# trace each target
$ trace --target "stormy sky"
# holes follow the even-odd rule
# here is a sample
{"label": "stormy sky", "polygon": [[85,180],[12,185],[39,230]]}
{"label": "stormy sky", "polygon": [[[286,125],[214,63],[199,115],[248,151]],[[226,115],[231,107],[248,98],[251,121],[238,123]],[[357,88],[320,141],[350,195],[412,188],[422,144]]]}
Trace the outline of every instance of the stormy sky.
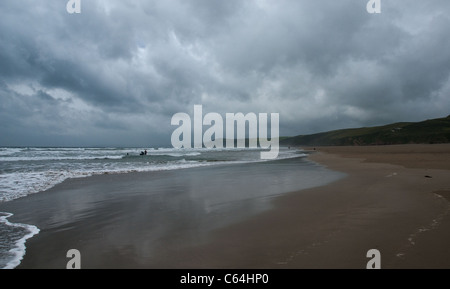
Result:
{"label": "stormy sky", "polygon": [[66,10],[67,0],[0,0],[0,146],[170,146],[170,135],[175,128],[169,124],[174,113],[185,112],[192,116],[194,104],[202,104],[204,113],[280,113],[280,135],[306,134],[342,128],[379,125],[400,121],[416,121],[450,115],[450,0],[381,0],[381,14],[369,14],[366,10],[367,0],[207,0],[81,0],[81,14],[69,14]]}

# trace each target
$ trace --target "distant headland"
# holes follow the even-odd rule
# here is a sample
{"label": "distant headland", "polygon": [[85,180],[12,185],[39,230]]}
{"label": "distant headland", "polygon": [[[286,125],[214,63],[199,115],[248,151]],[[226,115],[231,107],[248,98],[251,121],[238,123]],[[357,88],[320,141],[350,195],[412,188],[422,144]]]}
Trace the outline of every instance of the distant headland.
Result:
{"label": "distant headland", "polygon": [[313,146],[336,146],[375,145],[412,144],[423,144],[446,143],[450,143],[450,115],[446,117],[427,120],[419,122],[402,122],[390,124],[382,126],[344,129],[337,130],[308,135],[301,135],[280,139],[280,145],[292,146],[296,145]]}

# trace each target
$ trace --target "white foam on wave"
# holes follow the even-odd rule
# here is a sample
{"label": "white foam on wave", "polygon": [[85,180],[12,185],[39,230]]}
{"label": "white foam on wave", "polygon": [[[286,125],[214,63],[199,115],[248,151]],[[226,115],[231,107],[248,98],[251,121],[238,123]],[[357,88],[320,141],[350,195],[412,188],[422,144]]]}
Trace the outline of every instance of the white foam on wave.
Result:
{"label": "white foam on wave", "polygon": [[[233,160],[209,162],[202,160],[188,160],[184,159],[160,163],[150,162],[141,163],[131,162],[95,163],[96,164],[86,163],[82,164],[81,167],[77,164],[74,166],[68,164],[67,166],[61,165],[57,167],[44,170],[38,170],[30,169],[30,171],[14,172],[0,174],[0,202],[5,201],[9,201],[32,194],[47,190],[64,181],[70,178],[80,178],[104,174],[117,174],[137,172],[145,172],[160,171],[184,169],[203,166],[207,166],[225,164],[240,164],[244,163],[272,161],[273,160],[262,160],[259,158],[253,158],[242,160]],[[156,155],[158,151],[162,155],[171,155],[179,157],[192,156],[197,156],[203,153],[190,149],[177,150],[171,149],[159,149],[150,151]],[[277,160],[302,157],[307,155],[292,151],[280,151]],[[114,157],[119,158],[119,156]]]}
{"label": "white foam on wave", "polygon": [[124,155],[136,153],[136,149],[112,149],[104,148],[106,149],[84,148],[2,148],[0,151],[0,161],[5,162],[35,161],[51,161],[74,160],[84,160],[107,159],[121,159]]}
{"label": "white foam on wave", "polygon": [[156,154],[153,155],[165,155],[173,157],[177,157],[192,156],[198,156],[202,154],[199,152],[192,152],[190,153],[170,153]]}
{"label": "white foam on wave", "polygon": [[47,190],[69,178],[82,177],[86,177],[92,175],[88,172],[55,171],[51,170],[50,171],[40,172],[19,172],[0,175],[0,202],[4,201],[4,202],[27,196],[27,195]]}
{"label": "white foam on wave", "polygon": [[124,157],[121,155],[112,155],[108,156],[108,155],[103,156],[99,155],[100,156],[80,156],[68,157],[46,156],[22,157],[0,157],[0,161],[8,162],[29,161],[54,161],[73,160],[88,160],[109,159],[121,159]]}
{"label": "white foam on wave", "polygon": [[21,228],[26,229],[29,233],[25,235],[16,242],[13,248],[8,251],[12,256],[6,265],[1,269],[13,269],[19,265],[23,258],[26,252],[26,248],[25,244],[27,240],[40,232],[40,231],[36,226],[18,223],[12,223],[7,220],[10,217],[14,215],[10,213],[0,213],[5,215],[0,217],[0,222],[8,226],[13,227],[17,227]]}
{"label": "white foam on wave", "polygon": [[289,159],[296,158],[305,157],[308,155],[304,153],[286,153],[280,152],[276,160]]}
{"label": "white foam on wave", "polygon": [[22,149],[16,148],[1,148],[0,151],[0,156],[7,156],[16,154],[20,152],[21,152]]}
{"label": "white foam on wave", "polygon": [[144,172],[161,171],[183,169],[202,166],[211,165],[211,163],[192,161],[187,161],[183,159],[176,162],[157,164],[151,164],[149,163],[145,166],[136,167],[132,165],[124,167],[114,167],[87,169],[82,169],[52,170],[37,172],[21,172],[9,173],[0,175],[0,202],[11,201],[32,194],[45,191],[70,178],[81,178],[95,175],[110,174],[119,174],[137,172]]}

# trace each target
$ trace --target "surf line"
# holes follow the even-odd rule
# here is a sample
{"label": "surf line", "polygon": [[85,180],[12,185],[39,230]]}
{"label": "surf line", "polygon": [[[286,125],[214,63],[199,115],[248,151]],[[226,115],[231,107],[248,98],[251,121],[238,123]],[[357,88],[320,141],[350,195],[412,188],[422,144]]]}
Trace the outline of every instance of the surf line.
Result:
{"label": "surf line", "polygon": [[[245,148],[246,142],[246,136],[248,135],[249,148],[258,148],[258,142],[261,149],[271,149],[268,151],[262,151],[260,155],[261,159],[273,159],[277,158],[279,151],[279,113],[270,113],[270,141],[268,138],[268,113],[259,113],[258,116],[254,113],[250,112],[245,115],[241,112],[237,113],[226,113],[226,135],[224,135],[224,121],[221,115],[217,113],[211,112],[203,116],[203,105],[194,105],[194,109],[193,124],[190,116],[186,113],[177,113],[172,116],[171,126],[180,126],[174,130],[171,137],[171,143],[174,148],[192,148],[192,127],[193,125],[194,148],[224,148],[224,141],[227,148],[234,148],[236,143],[236,148]],[[203,134],[203,126],[211,126],[206,130]],[[246,123],[248,123],[248,131],[246,131]]]}
{"label": "surf line", "polygon": [[25,235],[15,243],[15,246],[8,252],[12,254],[12,259],[1,269],[13,269],[18,266],[21,262],[26,252],[25,244],[27,240],[35,235],[37,235],[40,231],[36,226],[23,224],[19,223],[12,223],[6,220],[14,214],[4,212],[0,212],[0,223],[4,223],[6,225],[12,227],[17,227],[21,228],[26,229],[29,233]]}

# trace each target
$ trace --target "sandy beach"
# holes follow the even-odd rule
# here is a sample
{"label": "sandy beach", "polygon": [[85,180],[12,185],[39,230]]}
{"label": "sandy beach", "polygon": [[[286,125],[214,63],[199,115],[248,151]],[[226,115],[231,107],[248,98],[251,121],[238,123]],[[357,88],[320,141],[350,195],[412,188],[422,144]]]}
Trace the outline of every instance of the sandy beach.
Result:
{"label": "sandy beach", "polygon": [[[242,1],[71,0],[29,1],[0,0],[0,269],[146,269],[159,276],[159,271],[206,271],[218,269],[290,273],[301,287],[299,269],[366,269],[370,263],[383,268],[450,268],[450,151],[450,1],[398,1],[376,0],[346,1]],[[185,275],[174,285],[150,279],[147,284],[165,284],[169,289],[193,285]],[[268,285],[282,288],[275,273]],[[381,263],[372,259],[368,252],[380,252]],[[221,285],[262,285],[239,280],[240,284],[215,283]]]}
{"label": "sandy beach", "polygon": [[[82,251],[82,268],[258,268],[262,269],[323,268],[366,268],[368,250],[377,249],[381,252],[381,268],[450,268],[450,178],[450,145],[408,145],[365,147],[327,147],[303,148],[310,152],[309,161],[289,160],[271,165],[251,164],[169,172],[104,175],[67,181],[46,192],[1,204],[0,209],[16,214],[10,220],[37,225],[42,231],[27,242],[27,253],[18,268],[65,268],[67,250],[74,248]],[[317,186],[320,182],[310,182],[310,188],[292,189],[298,186],[294,180],[314,169],[323,170],[323,166],[340,173],[326,185]],[[262,197],[239,199],[267,189],[266,195]],[[208,197],[212,192],[216,193],[213,199]],[[326,172],[319,176],[330,178]],[[253,186],[261,181],[262,186]],[[281,191],[290,193],[278,195]]]}
{"label": "sandy beach", "polygon": [[[26,253],[18,268],[65,268],[67,262],[66,253],[71,249],[80,250],[82,258],[82,268],[181,268],[186,261],[181,253],[185,249],[209,243],[215,230],[250,218],[273,208],[272,200],[285,193],[318,186],[342,178],[344,174],[331,171],[307,160],[305,154],[294,153],[297,157],[268,162],[254,162],[235,164],[227,164],[162,171],[120,174],[104,174],[81,178],[68,179],[46,191],[34,194],[8,202],[0,203],[0,212],[6,212],[14,215],[7,219],[13,223],[29,224],[38,227],[41,232],[26,242]],[[202,266],[194,260],[190,259],[191,267]]]}
{"label": "sandy beach", "polygon": [[275,200],[276,209],[245,222],[217,231],[214,240],[207,245],[184,251],[184,261],[178,267],[227,268],[365,268],[368,261],[366,254],[369,249],[377,249],[381,252],[381,268],[450,268],[450,204],[450,183],[449,176],[450,144],[438,145],[408,145],[365,147],[327,147],[305,148],[314,152],[309,158],[334,170],[348,173],[348,177],[328,185],[292,193]]}

